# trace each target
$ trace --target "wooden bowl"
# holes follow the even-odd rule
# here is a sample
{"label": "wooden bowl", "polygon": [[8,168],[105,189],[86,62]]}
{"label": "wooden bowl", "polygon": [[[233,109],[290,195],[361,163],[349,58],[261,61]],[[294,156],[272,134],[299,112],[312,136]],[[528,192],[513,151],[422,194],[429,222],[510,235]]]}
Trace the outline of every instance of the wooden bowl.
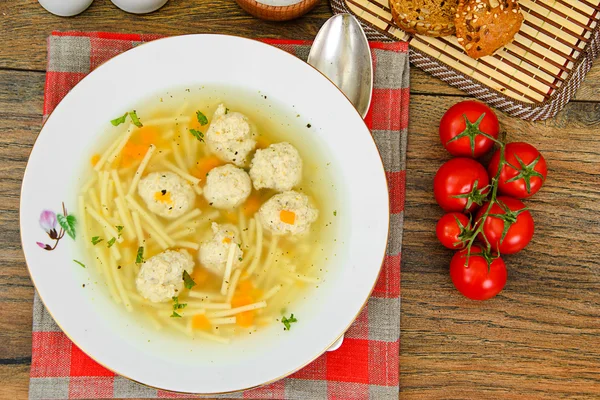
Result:
{"label": "wooden bowl", "polygon": [[240,7],[250,14],[261,19],[273,21],[284,21],[293,19],[305,14],[309,11],[317,4],[319,0],[236,0],[236,1]]}

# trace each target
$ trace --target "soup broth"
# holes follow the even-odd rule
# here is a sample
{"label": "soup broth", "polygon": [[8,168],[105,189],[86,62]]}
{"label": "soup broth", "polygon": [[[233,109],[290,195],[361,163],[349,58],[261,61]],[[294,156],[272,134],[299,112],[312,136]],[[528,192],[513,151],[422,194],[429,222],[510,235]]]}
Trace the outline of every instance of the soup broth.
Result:
{"label": "soup broth", "polygon": [[[225,343],[275,323],[283,329],[293,329],[293,323],[301,323],[302,316],[293,314],[295,304],[316,289],[327,276],[328,257],[333,257],[337,231],[337,192],[332,179],[333,173],[325,155],[319,153],[310,124],[292,109],[284,110],[259,93],[246,93],[227,87],[203,87],[177,90],[159,95],[113,121],[102,137],[108,138],[93,149],[79,196],[80,223],[88,259],[96,266],[95,273],[114,301],[144,323],[163,330]],[[264,188],[257,190],[257,175],[250,171],[250,189],[244,186],[256,151],[279,150],[278,143],[289,143],[297,150],[302,162],[301,175],[291,190]],[[216,112],[222,103],[220,119],[249,121],[251,139],[255,143],[244,162],[233,149],[217,150],[209,145],[211,125],[218,120]],[[237,173],[241,180],[230,187],[224,199],[228,204],[219,208],[211,195],[216,189],[207,192],[207,179],[217,171],[224,175]],[[281,199],[274,211],[268,214],[273,199]],[[224,125],[222,132],[213,127],[213,134],[224,134],[230,126]],[[217,258],[221,263],[211,264],[205,261]],[[176,191],[183,184],[185,196]],[[184,183],[171,185],[166,179]]]}

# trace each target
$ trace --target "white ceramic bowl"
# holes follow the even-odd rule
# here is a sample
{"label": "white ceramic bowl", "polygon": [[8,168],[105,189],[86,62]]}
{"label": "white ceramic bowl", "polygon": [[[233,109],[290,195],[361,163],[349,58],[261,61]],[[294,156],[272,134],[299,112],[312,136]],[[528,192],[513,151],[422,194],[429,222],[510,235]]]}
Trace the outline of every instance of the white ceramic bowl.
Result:
{"label": "white ceramic bowl", "polygon": [[[328,79],[310,66],[284,51],[254,40],[222,35],[190,35],[159,40],[140,46],[110,60],[83,79],[60,103],[45,124],[33,148],[25,174],[21,194],[21,222],[22,244],[31,277],[44,303],[60,327],[81,349],[98,362],[119,374],[150,386],[181,392],[212,394],[247,389],[277,380],[301,368],[322,354],[351,324],[367,301],[377,279],[384,256],[389,226],[388,190],[381,159],[368,129],[349,101]],[[172,88],[196,84],[226,84],[258,91],[310,120],[313,128],[307,131],[337,169],[337,182],[343,194],[338,214],[345,233],[336,258],[329,261],[326,281],[294,310],[302,319],[286,332],[275,326],[226,346],[195,342],[161,334],[153,335],[100,291],[89,285],[89,271],[72,262],[83,256],[80,244],[65,236],[55,251],[44,251],[35,243],[49,239],[39,224],[40,213],[46,209],[60,210],[62,201],[73,214],[78,215],[76,196],[80,168],[86,162],[108,121],[152,94]]]}
{"label": "white ceramic bowl", "polygon": [[124,11],[131,13],[139,14],[143,14],[152,12],[157,10],[166,4],[168,0],[111,0],[115,5]]}

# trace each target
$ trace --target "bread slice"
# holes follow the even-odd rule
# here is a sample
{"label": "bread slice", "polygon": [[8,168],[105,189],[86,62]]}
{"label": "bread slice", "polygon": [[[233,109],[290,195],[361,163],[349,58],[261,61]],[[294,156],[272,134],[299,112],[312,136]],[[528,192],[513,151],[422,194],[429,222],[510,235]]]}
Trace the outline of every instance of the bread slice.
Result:
{"label": "bread slice", "polygon": [[517,0],[459,0],[455,21],[456,25],[456,36],[468,55],[475,59],[491,54],[511,41],[520,29],[524,18],[522,14]]}
{"label": "bread slice", "polygon": [[395,23],[402,29],[409,33],[418,34],[435,37],[451,35],[455,33],[455,21],[454,23],[458,0],[389,0],[393,18]]}

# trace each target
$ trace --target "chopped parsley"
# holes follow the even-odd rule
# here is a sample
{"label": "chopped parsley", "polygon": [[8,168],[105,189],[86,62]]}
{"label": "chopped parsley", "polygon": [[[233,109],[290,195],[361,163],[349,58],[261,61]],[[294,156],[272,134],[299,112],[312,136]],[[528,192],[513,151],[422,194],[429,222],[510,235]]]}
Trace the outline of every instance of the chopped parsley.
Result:
{"label": "chopped parsley", "polygon": [[201,131],[194,129],[190,128],[189,131],[196,139],[202,142],[204,141],[204,135]]}
{"label": "chopped parsley", "polygon": [[181,318],[181,315],[174,311],[173,311],[170,317],[173,318]]}
{"label": "chopped parsley", "polygon": [[335,209],[333,212],[334,217],[335,216],[337,216],[337,212]]}
{"label": "chopped parsley", "polygon": [[187,303],[179,303],[178,298],[177,296],[173,297],[172,298],[174,302],[173,307],[173,311],[187,307]]}
{"label": "chopped parsley", "polygon": [[144,262],[143,254],[144,252],[144,247],[142,246],[140,246],[137,251],[136,259],[135,263],[138,264],[140,264]]}
{"label": "chopped parsley", "polygon": [[229,112],[229,108],[226,108],[225,110],[225,114],[228,114]]}
{"label": "chopped parsley", "polygon": [[74,262],[81,266],[81,267],[86,268],[85,266],[86,265],[81,262],[77,260],[73,259]]}
{"label": "chopped parsley", "polygon": [[125,113],[123,116],[116,118],[110,121],[113,126],[117,126],[124,123],[125,122],[128,115],[128,113]]}
{"label": "chopped parsley", "polygon": [[143,126],[139,119],[135,110],[132,111],[128,113],[134,125],[139,128]]}
{"label": "chopped parsley", "polygon": [[196,286],[196,284],[192,278],[186,270],[183,271],[183,275],[182,277],[184,281],[184,285],[187,289],[191,289],[192,287]]}
{"label": "chopped parsley", "polygon": [[97,245],[99,243],[103,241],[103,239],[102,239],[98,236],[94,236],[93,238],[92,236],[91,242],[93,245]]}
{"label": "chopped parsley", "polygon": [[297,322],[297,319],[295,318],[293,312],[288,319],[284,315],[281,321],[285,326],[284,330],[288,330],[288,332],[291,328],[291,324]]}
{"label": "chopped parsley", "polygon": [[122,234],[122,232],[124,228],[124,226],[116,226],[116,228],[118,232],[118,237],[120,238]]}
{"label": "chopped parsley", "polygon": [[133,124],[138,127],[142,127],[143,126],[138,117],[135,110],[134,110],[130,112],[127,112],[123,115],[119,117],[112,120],[111,119],[111,123],[113,126],[117,126],[123,124],[126,120],[128,115],[131,119]]}
{"label": "chopped parsley", "polygon": [[198,110],[196,113],[197,120],[200,124],[202,126],[208,124],[208,120],[206,116],[200,111]]}
{"label": "chopped parsley", "polygon": [[240,257],[238,259],[240,262],[244,260],[242,259],[244,258]]}
{"label": "chopped parsley", "polygon": [[110,239],[107,243],[107,247],[109,248],[113,246],[117,239],[114,237]]}

